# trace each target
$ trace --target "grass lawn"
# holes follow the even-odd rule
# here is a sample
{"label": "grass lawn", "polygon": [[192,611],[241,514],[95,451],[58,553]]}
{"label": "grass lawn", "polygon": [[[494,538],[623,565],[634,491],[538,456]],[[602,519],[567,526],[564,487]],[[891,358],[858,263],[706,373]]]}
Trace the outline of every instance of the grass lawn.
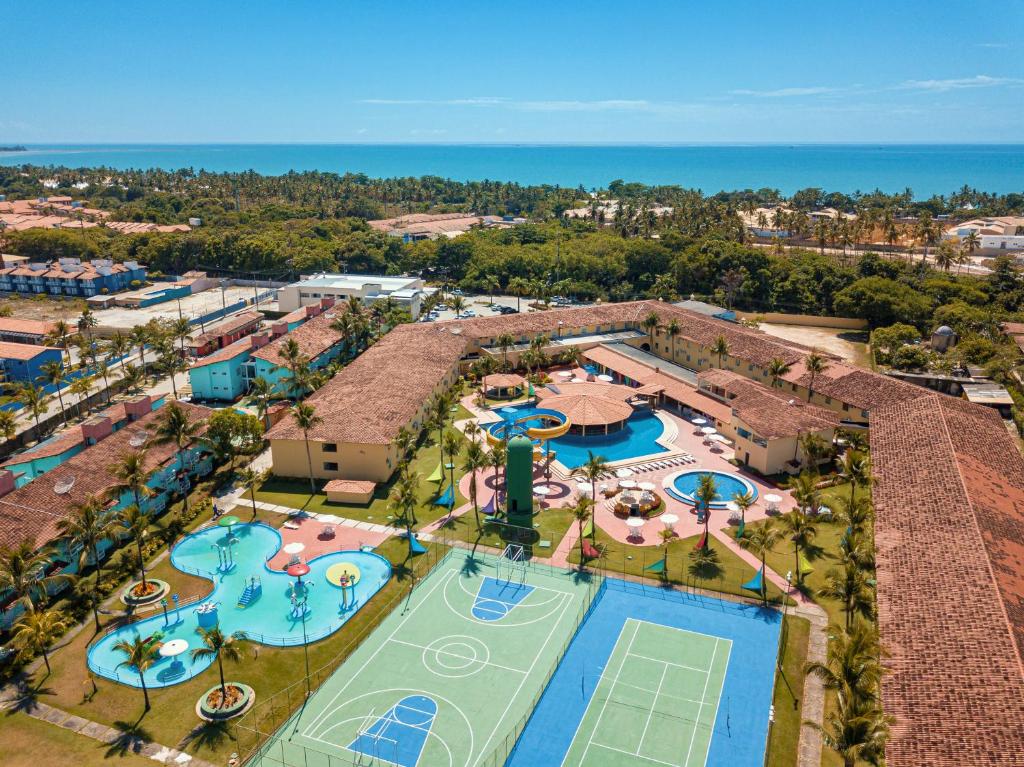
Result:
{"label": "grass lawn", "polygon": [[802,703],[804,680],[804,671],[810,627],[808,619],[792,616],[786,616],[783,627],[783,644],[777,669],[773,701],[775,717],[769,737],[767,767],[796,767],[797,763],[799,739],[802,722]]}
{"label": "grass lawn", "polygon": [[482,517],[483,531],[478,531],[475,517],[472,510],[458,517],[453,518],[443,526],[444,534],[468,543],[492,547],[501,551],[508,542],[532,544],[542,540],[550,541],[550,548],[541,548],[534,545],[526,549],[529,554],[531,548],[534,555],[547,557],[551,555],[574,520],[570,509],[555,508],[542,511],[534,517],[534,533],[527,541],[512,537],[508,534],[515,531],[500,523],[491,523]]}
{"label": "grass lawn", "polygon": [[[101,678],[95,679],[98,691],[94,696],[85,659],[87,645],[93,636],[92,624],[51,655],[53,674],[43,679],[45,668],[33,680],[37,699],[74,714],[127,730],[133,729],[145,737],[220,764],[238,747],[233,729],[220,725],[203,725],[194,714],[194,703],[205,690],[217,683],[218,674],[215,664],[189,681],[170,687],[151,691],[152,710],[144,716],[142,691]],[[377,625],[393,607],[393,602],[409,590],[410,574],[424,576],[443,547],[431,543],[431,553],[407,563],[407,543],[392,537],[376,550],[394,563],[392,580],[340,630],[330,637],[309,646],[309,667],[316,671],[345,657],[354,648],[353,641]],[[226,676],[252,685],[262,701],[303,679],[304,655],[302,647],[279,648],[250,643],[245,646],[243,662],[225,665]],[[165,559],[150,570],[157,577],[165,577],[176,591],[201,588],[201,581],[174,570]],[[42,725],[50,728],[45,735],[46,742],[63,736],[56,726]],[[7,743],[5,722],[3,744]],[[75,763],[75,759],[55,763]]]}
{"label": "grass lawn", "polygon": [[83,767],[152,767],[154,761],[126,750],[116,745],[112,746],[65,729],[33,718],[24,713],[11,711],[0,716],[0,726],[2,733],[0,740],[0,763],[7,767],[37,767],[41,758],[52,765],[75,765]]}
{"label": "grass lawn", "polygon": [[[331,503],[322,492],[310,496],[308,480],[270,477],[256,493],[256,500],[301,509],[310,512],[332,514],[348,518],[373,522],[379,524],[389,524],[395,515],[389,508],[388,496],[396,477],[386,484],[378,486],[370,503],[363,505]],[[420,526],[436,520],[446,513],[446,507],[436,506],[429,503],[437,497],[439,489],[438,484],[425,481],[440,463],[440,449],[434,442],[435,434],[424,442],[412,461],[411,470],[420,474],[420,507],[415,511]],[[454,477],[457,484],[464,473],[458,469],[461,459],[461,452],[455,463]],[[467,502],[456,486],[456,508]],[[451,433],[459,435],[465,445],[465,438],[456,429],[448,429]],[[249,497],[247,493],[242,503]]]}
{"label": "grass lawn", "polygon": [[[694,536],[688,538],[674,540],[668,545],[667,576],[671,583],[696,587],[749,598],[757,598],[755,593],[744,590],[740,587],[754,576],[755,570],[744,562],[711,535],[711,548],[718,554],[718,567],[713,571],[707,572],[704,577],[696,577],[689,573],[690,555],[700,537]],[[664,546],[636,546],[615,541],[598,526],[596,539],[599,545],[603,545],[605,554],[594,563],[613,576],[618,573],[655,578],[659,576],[645,571],[645,567],[660,559],[664,551]],[[778,588],[769,582],[767,594],[770,602],[780,603],[784,597]],[[570,562],[579,563],[579,549],[577,547],[569,556]]]}

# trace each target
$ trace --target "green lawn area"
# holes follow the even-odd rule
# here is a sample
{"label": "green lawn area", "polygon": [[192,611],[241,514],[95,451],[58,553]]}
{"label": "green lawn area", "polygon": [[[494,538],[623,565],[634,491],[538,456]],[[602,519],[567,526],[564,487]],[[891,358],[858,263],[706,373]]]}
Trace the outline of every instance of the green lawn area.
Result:
{"label": "green lawn area", "polygon": [[[386,484],[378,486],[370,503],[363,505],[331,503],[322,492],[310,496],[308,480],[278,478],[271,476],[256,493],[256,500],[301,509],[308,512],[332,514],[353,519],[369,521],[379,524],[388,524],[394,519],[394,512],[389,509],[388,495],[396,477]],[[420,507],[415,511],[420,526],[432,522],[447,513],[447,508],[429,503],[437,497],[439,489],[438,484],[424,481],[434,472],[440,461],[440,449],[435,443],[436,433],[425,440],[412,461],[411,470],[420,474]],[[464,474],[459,468],[462,453],[455,461],[454,477],[456,485]],[[456,508],[469,501],[456,489]],[[466,443],[462,433],[450,428],[449,433],[458,434],[463,440],[463,448]],[[449,472],[446,472],[446,486]]]}
{"label": "green lawn area", "polygon": [[[689,574],[690,554],[699,540],[698,535],[687,538],[674,540],[668,545],[667,576],[670,583],[696,587],[749,598],[756,598],[756,593],[741,589],[742,585],[755,575],[756,571],[711,535],[711,547],[718,555],[718,565],[715,571],[706,573],[703,578]],[[598,544],[604,547],[604,555],[594,563],[608,572],[609,576],[620,573],[651,578],[659,578],[644,568],[660,559],[665,551],[663,546],[636,546],[615,541],[598,526],[596,539]],[[781,603],[783,596],[778,588],[769,583],[767,594],[770,602]],[[579,551],[577,547],[569,556],[570,562],[579,563]]]}
{"label": "green lawn area", "polygon": [[[534,535],[525,541],[511,535],[515,531],[502,524],[489,522],[482,516],[483,530],[478,532],[475,516],[472,511],[454,518],[444,525],[442,534],[467,543],[487,546],[501,550],[509,542],[532,544],[532,555],[549,558],[574,520],[570,509],[555,508],[544,510],[534,517]],[[550,541],[550,547],[546,548],[537,547],[535,543],[543,540]]]}
{"label": "green lawn area", "polygon": [[156,763],[147,758],[125,750],[118,746],[112,746],[54,725],[33,718],[24,713],[11,711],[0,716],[0,763],[7,767],[37,767],[41,758],[52,765],[76,765],[82,767],[151,767]]}
{"label": "green lawn area", "polygon": [[802,704],[804,680],[804,671],[810,627],[808,619],[787,615],[783,625],[783,642],[779,664],[777,668],[773,703],[776,716],[769,736],[767,767],[796,767],[802,716]]}
{"label": "green lawn area", "polygon": [[[92,685],[85,660],[86,648],[94,633],[91,624],[51,655],[52,675],[44,678],[45,669],[34,678],[37,699],[73,714],[124,729],[137,726],[148,738],[222,765],[238,746],[233,729],[222,725],[203,725],[194,713],[194,705],[201,693],[218,682],[216,664],[185,683],[151,691],[152,710],[143,717],[143,699],[140,691],[99,677],[94,680],[99,692],[90,696]],[[402,539],[390,538],[376,550],[394,564],[393,578],[337,633],[309,646],[310,669],[324,669],[324,676],[354,648],[353,642],[377,625],[409,589],[411,574],[422,577],[445,547],[430,543],[430,553],[407,562],[407,544]],[[253,686],[261,701],[302,680],[304,664],[302,647],[277,648],[252,643],[245,645],[243,662],[224,665],[227,676]],[[169,581],[174,591],[185,593],[209,591],[209,584],[173,569],[166,558],[149,571]],[[68,734],[51,725],[41,725],[48,728],[35,742],[60,743],[64,737],[80,737]],[[55,760],[55,764],[92,763],[84,759]],[[8,745],[7,724],[4,720],[2,745]],[[104,629],[114,619],[105,616]]]}

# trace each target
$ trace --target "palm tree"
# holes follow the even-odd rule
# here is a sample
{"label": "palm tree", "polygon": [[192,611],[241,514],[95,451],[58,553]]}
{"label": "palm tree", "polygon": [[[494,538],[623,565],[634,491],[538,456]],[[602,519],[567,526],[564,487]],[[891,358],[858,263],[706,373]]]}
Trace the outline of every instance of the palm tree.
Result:
{"label": "palm tree", "polygon": [[97,363],[96,370],[96,374],[103,379],[104,385],[103,391],[106,404],[109,404],[111,400],[111,396],[109,380],[110,370],[108,363],[105,361]]}
{"label": "palm tree", "polygon": [[766,369],[768,374],[772,378],[772,387],[778,387],[781,378],[790,372],[791,366],[781,358],[775,357],[770,360]]}
{"label": "palm tree", "polygon": [[448,463],[450,475],[450,481],[453,487],[453,492],[455,491],[454,474],[454,467],[461,445],[461,441],[457,433],[452,432],[448,432],[444,434],[442,441],[444,453],[448,454]]}
{"label": "palm tree", "polygon": [[178,373],[184,372],[188,370],[188,364],[180,352],[173,347],[169,342],[158,347],[158,368],[161,373],[169,376],[172,388],[172,393],[174,401],[178,399],[175,377]]}
{"label": "palm tree", "polygon": [[122,666],[128,666],[134,669],[139,675],[140,685],[144,695],[145,707],[146,712],[151,708],[144,674],[156,661],[158,657],[157,643],[136,634],[131,640],[125,639],[121,640],[114,645],[114,649],[125,654],[127,659],[118,664],[118,669]]}
{"label": "palm tree", "polygon": [[811,662],[806,665],[805,673],[818,677],[826,689],[842,694],[848,698],[855,698],[866,701],[877,700],[877,692],[882,673],[877,635],[872,625],[859,620],[848,634],[832,626],[825,662]]}
{"label": "palm tree", "polygon": [[578,526],[578,537],[580,549],[580,569],[583,570],[585,561],[583,544],[584,540],[583,529],[586,522],[591,518],[594,501],[585,497],[578,497],[571,511]]}
{"label": "palm tree", "polygon": [[222,662],[225,658],[234,662],[240,661],[242,657],[239,643],[245,639],[244,632],[236,632],[226,636],[219,627],[215,627],[207,629],[200,627],[198,630],[204,646],[191,649],[191,659],[194,664],[197,659],[212,657],[216,659],[218,666],[220,680],[221,700],[221,708],[227,703],[227,693]]}
{"label": "palm tree", "polygon": [[429,423],[431,427],[437,429],[437,441],[440,451],[440,457],[442,465],[445,463],[444,458],[444,445],[443,443],[444,431],[451,416],[450,410],[454,403],[454,398],[450,391],[445,391],[435,396],[431,402],[429,407],[430,419]]}
{"label": "palm tree", "polygon": [[13,638],[16,645],[33,654],[42,654],[48,675],[52,672],[48,658],[50,646],[59,639],[68,627],[68,622],[60,612],[52,611],[31,611],[20,616],[13,628]]}
{"label": "palm tree", "polygon": [[182,487],[183,510],[187,513],[188,509],[188,490],[189,482],[184,461],[185,450],[195,441],[203,427],[203,422],[189,420],[188,413],[174,400],[163,409],[153,432],[153,442],[157,445],[171,444],[175,446],[178,460],[179,471],[182,475],[180,487]]}
{"label": "palm tree", "polygon": [[269,407],[270,399],[273,394],[273,385],[266,379],[261,376],[258,376],[251,381],[250,393],[256,400],[257,415],[263,424],[265,429],[267,427],[266,418]]}
{"label": "palm tree", "polygon": [[717,485],[713,475],[709,472],[705,472],[700,475],[697,489],[694,494],[698,508],[703,508],[704,518],[704,547],[709,546],[708,537],[708,533],[711,509],[711,505],[717,496]]}
{"label": "palm tree", "polygon": [[99,548],[101,543],[112,536],[114,527],[110,518],[106,513],[102,499],[94,495],[89,495],[82,503],[75,506],[73,513],[58,520],[57,529],[60,537],[65,543],[66,549],[71,552],[78,550],[78,569],[82,572],[91,560],[95,568],[95,573],[92,588],[92,606],[97,633],[101,628],[98,613],[102,562]]}
{"label": "palm tree", "polygon": [[[596,504],[596,483],[609,469],[603,456],[594,454],[593,451],[588,450],[588,456],[586,462],[577,468],[574,473],[581,475],[591,483],[591,498]],[[592,540],[596,533],[592,531]]]}
{"label": "palm tree", "polygon": [[116,483],[108,491],[108,497],[119,502],[124,494],[130,494],[135,505],[141,509],[143,501],[153,493],[148,483],[153,473],[146,468],[146,448],[142,450],[126,453],[119,461],[109,467],[108,471]]}
{"label": "palm tree", "polygon": [[831,444],[826,442],[822,437],[812,432],[807,432],[797,438],[797,450],[803,452],[805,467],[816,471],[819,464],[831,456],[832,449]]}
{"label": "palm tree", "polygon": [[257,509],[255,495],[256,489],[263,483],[265,476],[263,472],[254,469],[250,467],[244,467],[238,474],[238,484],[243,490],[249,492],[252,505],[252,519],[255,520],[257,513]]}
{"label": "palm tree", "polygon": [[140,581],[143,595],[148,593],[148,584],[146,578],[146,571],[143,547],[151,521],[148,514],[140,510],[139,506],[133,503],[126,506],[118,511],[114,519],[115,524],[119,526],[121,534],[126,535],[136,546],[139,559],[140,575]]}
{"label": "palm tree", "polygon": [[43,389],[30,382],[22,382],[14,385],[12,393],[13,399],[30,415],[34,418],[36,429],[36,436],[37,440],[42,438],[42,432],[39,418],[47,411],[47,398]]}
{"label": "palm tree", "polygon": [[843,498],[836,498],[838,507],[836,514],[838,520],[853,531],[859,533],[863,533],[870,529],[872,511],[869,499],[865,495],[849,499]]}
{"label": "palm tree", "polygon": [[669,546],[675,537],[674,531],[668,528],[664,528],[658,532],[662,544],[664,564],[661,574],[663,580],[668,580],[668,560]]}
{"label": "palm tree", "polygon": [[70,394],[77,398],[76,407],[80,416],[84,404],[86,411],[90,410],[88,399],[95,384],[95,375],[81,375],[69,383],[68,389]]}
{"label": "palm tree", "polygon": [[841,602],[841,610],[845,615],[845,628],[848,633],[855,616],[871,619],[874,609],[874,600],[866,573],[853,561],[848,561],[842,569],[832,568],[826,574],[826,585],[819,589],[819,596],[834,599]]}
{"label": "palm tree", "polygon": [[669,321],[665,328],[665,333],[671,344],[671,357],[674,363],[676,357],[676,338],[683,332],[680,323],[674,318]]}
{"label": "palm tree", "polygon": [[500,280],[494,274],[484,275],[483,280],[482,280],[490,296],[490,305],[493,306],[494,302],[494,294],[500,287]]}
{"label": "palm tree", "polygon": [[826,371],[829,366],[827,362],[815,349],[805,358],[804,364],[806,371],[811,375],[808,384],[808,402],[811,402],[813,395],[813,389],[815,378]]}
{"label": "palm tree", "polygon": [[182,317],[169,323],[168,334],[171,339],[180,341],[180,347],[181,356],[184,357],[186,352],[185,345],[185,341],[191,337],[192,327],[188,319]]}
{"label": "palm tree", "polygon": [[795,571],[798,583],[802,583],[803,579],[802,569],[800,565],[800,552],[807,547],[816,535],[816,527],[807,515],[797,508],[782,518],[783,529],[794,545]]}
{"label": "palm tree", "polygon": [[63,404],[62,393],[62,385],[65,380],[65,369],[62,361],[58,360],[53,360],[40,365],[41,375],[36,379],[43,384],[53,386],[57,395],[62,418],[65,426],[68,425],[67,415]]}
{"label": "palm tree", "polygon": [[503,359],[503,369],[508,370],[508,364],[507,355],[509,348],[515,345],[515,338],[509,333],[505,332],[498,335],[495,341],[496,346],[501,350]]}
{"label": "palm tree", "polygon": [[883,714],[877,702],[861,700],[839,695],[836,708],[826,714],[823,724],[808,721],[804,722],[820,733],[823,744],[839,755],[845,767],[854,767],[860,761],[881,765],[884,756],[885,744],[888,738],[890,719]]}
{"label": "palm tree", "polygon": [[654,343],[654,333],[659,325],[659,318],[657,314],[652,311],[641,321],[641,327],[648,333],[649,339],[649,344],[653,349]]}
{"label": "palm tree", "polygon": [[116,357],[120,359],[121,368],[123,373],[125,363],[124,358],[131,350],[133,346],[132,339],[119,331],[116,331],[109,341],[108,350],[111,358]]}
{"label": "palm tree", "polygon": [[850,495],[849,504],[853,504],[857,488],[869,484],[871,479],[870,458],[865,454],[853,449],[848,449],[840,458],[838,462],[838,474],[845,481],[850,483]]}
{"label": "palm tree", "polygon": [[791,488],[791,493],[798,506],[803,513],[817,514],[821,499],[821,491],[817,488],[820,478],[816,472],[805,470],[792,481]]}
{"label": "palm tree", "polygon": [[452,297],[451,301],[449,302],[452,309],[455,313],[456,319],[460,318],[462,312],[466,306],[465,300],[460,296],[457,295]]}
{"label": "palm tree", "polygon": [[479,513],[477,490],[477,471],[487,467],[485,454],[480,444],[475,441],[471,441],[468,446],[460,469],[471,474],[470,491],[470,499],[473,505],[478,531],[482,528]]}
{"label": "palm tree", "polygon": [[732,500],[740,510],[741,516],[741,523],[745,528],[745,512],[755,504],[755,498],[752,492],[748,491],[734,493]]}
{"label": "palm tree", "polygon": [[517,300],[517,311],[521,311],[521,298],[529,294],[531,287],[529,281],[519,276],[511,278],[508,282],[506,290],[512,295],[516,296]]}
{"label": "palm tree", "polygon": [[487,466],[494,469],[494,477],[495,491],[496,497],[499,487],[499,471],[504,467],[507,460],[507,449],[504,442],[502,442],[493,446],[487,456]]}
{"label": "palm tree", "polygon": [[142,367],[130,364],[123,368],[122,380],[126,390],[130,393],[134,392],[137,393],[141,390],[145,383],[145,374]]}
{"label": "palm tree", "polygon": [[6,440],[13,439],[17,433],[17,416],[12,412],[8,410],[0,410],[0,435]]}
{"label": "palm tree", "polygon": [[728,343],[724,336],[725,335],[719,335],[710,350],[711,353],[717,355],[718,361],[718,368],[722,368],[723,357],[728,355],[729,351]]}
{"label": "palm tree", "polygon": [[395,511],[406,526],[407,535],[411,535],[412,527],[418,523],[415,513],[419,500],[418,490],[420,478],[418,472],[407,472],[399,476],[391,491],[390,500],[390,508]]}
{"label": "palm tree", "polygon": [[71,364],[69,337],[72,333],[72,329],[65,320],[59,319],[53,323],[48,339],[62,348],[68,365]]}
{"label": "palm tree", "polygon": [[759,525],[748,531],[738,541],[741,548],[750,551],[761,560],[761,571],[765,574],[762,578],[762,600],[767,603],[766,557],[768,553],[773,551],[780,538],[780,533],[774,524],[773,520],[766,520],[763,524]]}
{"label": "palm tree", "polygon": [[129,335],[133,346],[138,348],[143,381],[147,380],[146,379],[145,347],[152,339],[152,333],[150,328],[145,325],[137,325],[132,328]]}
{"label": "palm tree", "polygon": [[416,437],[412,432],[403,426],[398,431],[392,441],[392,445],[396,448],[396,461],[400,470],[403,471],[408,469],[409,462],[416,446]]}
{"label": "palm tree", "polygon": [[316,491],[309,439],[309,431],[318,424],[322,422],[322,418],[316,414],[316,410],[313,406],[303,402],[299,402],[292,408],[291,413],[297,426],[302,430],[304,439],[309,473],[311,495],[315,495]]}
{"label": "palm tree", "polygon": [[10,548],[0,548],[0,593],[10,594],[12,598],[8,606],[8,610],[19,605],[27,611],[34,611],[44,600],[52,587],[70,582],[74,577],[65,574],[47,575],[46,571],[52,560],[49,551],[36,549],[27,541]]}

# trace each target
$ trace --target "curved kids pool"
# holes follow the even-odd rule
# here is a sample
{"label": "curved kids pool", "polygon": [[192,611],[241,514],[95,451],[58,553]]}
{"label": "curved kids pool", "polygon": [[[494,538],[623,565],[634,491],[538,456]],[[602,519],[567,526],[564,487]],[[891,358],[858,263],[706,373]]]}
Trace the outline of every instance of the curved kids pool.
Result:
{"label": "curved kids pool", "polygon": [[[211,579],[215,585],[211,594],[198,602],[168,610],[106,633],[88,649],[88,666],[94,673],[133,686],[140,686],[139,673],[132,667],[122,664],[126,656],[114,646],[119,642],[140,636],[162,645],[177,638],[187,641],[189,651],[203,645],[196,628],[218,625],[223,633],[243,632],[248,639],[270,645],[299,645],[325,637],[338,629],[390,579],[391,563],[377,554],[360,551],[342,551],[325,554],[308,561],[309,573],[302,577],[302,587],[296,595],[296,579],[279,570],[271,570],[266,563],[281,547],[281,536],[275,529],[259,523],[207,528],[184,538],[171,552],[171,564],[179,570]],[[144,674],[147,687],[165,687],[190,679],[210,665],[214,658],[199,658],[193,663],[188,652],[175,658],[160,658]],[[343,590],[337,578],[328,578],[328,569],[344,563],[346,573],[355,574],[354,583]],[[304,611],[301,603],[304,590],[306,598]]]}
{"label": "curved kids pool", "polygon": [[716,487],[716,495],[711,504],[712,508],[723,508],[736,494],[749,493],[756,499],[758,492],[756,487],[744,478],[738,475],[720,471],[692,470],[681,472],[674,477],[666,488],[669,494],[686,503],[696,505],[695,495],[702,476],[711,475],[714,479]]}

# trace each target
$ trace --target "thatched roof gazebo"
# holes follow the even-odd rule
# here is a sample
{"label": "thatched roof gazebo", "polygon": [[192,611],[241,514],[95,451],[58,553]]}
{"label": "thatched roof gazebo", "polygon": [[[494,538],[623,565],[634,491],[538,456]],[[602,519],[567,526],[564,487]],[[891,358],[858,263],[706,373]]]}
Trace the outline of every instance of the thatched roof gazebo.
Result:
{"label": "thatched roof gazebo", "polygon": [[485,395],[494,399],[513,399],[520,396],[526,384],[524,376],[512,373],[496,373],[484,377],[483,384]]}

